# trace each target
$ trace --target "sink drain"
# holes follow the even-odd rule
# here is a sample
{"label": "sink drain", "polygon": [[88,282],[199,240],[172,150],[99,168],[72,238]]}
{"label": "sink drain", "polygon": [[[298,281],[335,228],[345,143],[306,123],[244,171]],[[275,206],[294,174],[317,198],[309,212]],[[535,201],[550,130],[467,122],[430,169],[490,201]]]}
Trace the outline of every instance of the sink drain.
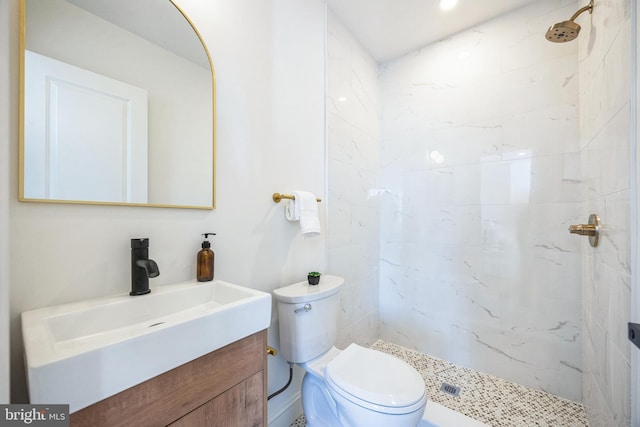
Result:
{"label": "sink drain", "polygon": [[442,383],[440,390],[454,397],[459,397],[460,389],[460,387],[452,385],[446,383]]}

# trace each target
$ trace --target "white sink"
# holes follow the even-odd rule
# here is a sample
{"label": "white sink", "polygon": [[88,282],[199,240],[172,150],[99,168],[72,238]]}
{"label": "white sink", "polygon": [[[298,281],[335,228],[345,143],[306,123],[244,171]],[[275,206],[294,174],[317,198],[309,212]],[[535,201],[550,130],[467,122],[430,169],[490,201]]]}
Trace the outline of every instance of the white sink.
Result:
{"label": "white sink", "polygon": [[71,413],[240,339],[267,328],[271,318],[271,294],[216,280],[211,282],[189,282],[152,288],[152,293],[141,296],[131,296],[127,293],[103,298],[33,310],[22,313],[22,326],[30,400],[34,404],[69,404]]}

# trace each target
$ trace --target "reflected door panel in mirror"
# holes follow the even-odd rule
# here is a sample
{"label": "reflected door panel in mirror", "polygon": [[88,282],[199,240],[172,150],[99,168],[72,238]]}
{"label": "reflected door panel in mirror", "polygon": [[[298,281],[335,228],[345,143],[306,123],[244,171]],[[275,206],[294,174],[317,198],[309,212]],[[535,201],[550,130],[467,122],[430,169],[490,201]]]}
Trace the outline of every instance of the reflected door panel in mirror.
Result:
{"label": "reflected door panel in mirror", "polygon": [[[141,88],[148,93],[148,113],[146,123],[133,125],[146,127],[148,138],[146,162],[146,202],[126,196],[125,205],[129,203],[156,206],[194,207],[211,209],[214,204],[214,80],[208,53],[197,33],[178,8],[171,1],[55,0],[23,0],[25,33],[24,49],[125,84]],[[123,203],[112,196],[100,198],[66,195],[30,194],[26,185],[40,172],[24,161],[31,150],[32,136],[42,134],[29,128],[33,114],[41,114],[42,103],[24,95],[31,91],[29,80],[23,80],[23,105],[25,116],[21,138],[21,154],[23,158],[21,174],[21,200]],[[60,163],[75,170],[71,174],[76,176],[83,164],[101,163],[101,159],[65,159]],[[69,119],[70,123],[82,120],[82,114]],[[86,177],[87,182],[95,181],[96,177]],[[120,137],[114,144],[122,145]],[[41,122],[47,122],[47,117],[41,117]],[[192,39],[184,42],[186,35]],[[94,153],[101,150],[85,150]],[[103,139],[96,136],[92,141]],[[46,144],[39,140],[36,145]],[[83,112],[90,117],[92,112]]]}
{"label": "reflected door panel in mirror", "polygon": [[24,181],[24,194],[25,198],[114,202],[147,203],[147,91],[26,50],[25,55],[25,104],[30,107],[25,110],[24,157],[25,176]]}

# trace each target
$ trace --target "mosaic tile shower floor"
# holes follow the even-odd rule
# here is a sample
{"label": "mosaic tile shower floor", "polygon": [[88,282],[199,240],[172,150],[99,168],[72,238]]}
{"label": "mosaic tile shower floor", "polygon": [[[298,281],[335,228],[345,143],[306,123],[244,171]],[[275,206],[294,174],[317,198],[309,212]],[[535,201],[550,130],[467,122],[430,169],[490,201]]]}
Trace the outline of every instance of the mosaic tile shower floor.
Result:
{"label": "mosaic tile shower floor", "polygon": [[[451,409],[494,427],[518,427],[541,426],[584,427],[588,425],[583,405],[540,391],[536,390],[496,377],[471,370],[434,357],[379,340],[371,348],[393,355],[407,362],[419,371],[423,377],[427,387],[429,399]],[[442,383],[452,384],[461,387],[459,397],[454,397],[439,390]],[[302,415],[290,427],[304,427],[306,423]]]}

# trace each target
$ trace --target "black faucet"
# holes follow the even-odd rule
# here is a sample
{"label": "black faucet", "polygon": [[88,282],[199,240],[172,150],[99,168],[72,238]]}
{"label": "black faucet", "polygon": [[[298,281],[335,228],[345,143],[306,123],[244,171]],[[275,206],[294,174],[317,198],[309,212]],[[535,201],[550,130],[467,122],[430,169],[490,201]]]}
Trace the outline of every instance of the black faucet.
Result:
{"label": "black faucet", "polygon": [[157,277],[160,273],[156,262],[148,258],[149,238],[137,238],[131,240],[131,290],[130,295],[134,296],[147,294],[151,292],[149,288],[149,278]]}

